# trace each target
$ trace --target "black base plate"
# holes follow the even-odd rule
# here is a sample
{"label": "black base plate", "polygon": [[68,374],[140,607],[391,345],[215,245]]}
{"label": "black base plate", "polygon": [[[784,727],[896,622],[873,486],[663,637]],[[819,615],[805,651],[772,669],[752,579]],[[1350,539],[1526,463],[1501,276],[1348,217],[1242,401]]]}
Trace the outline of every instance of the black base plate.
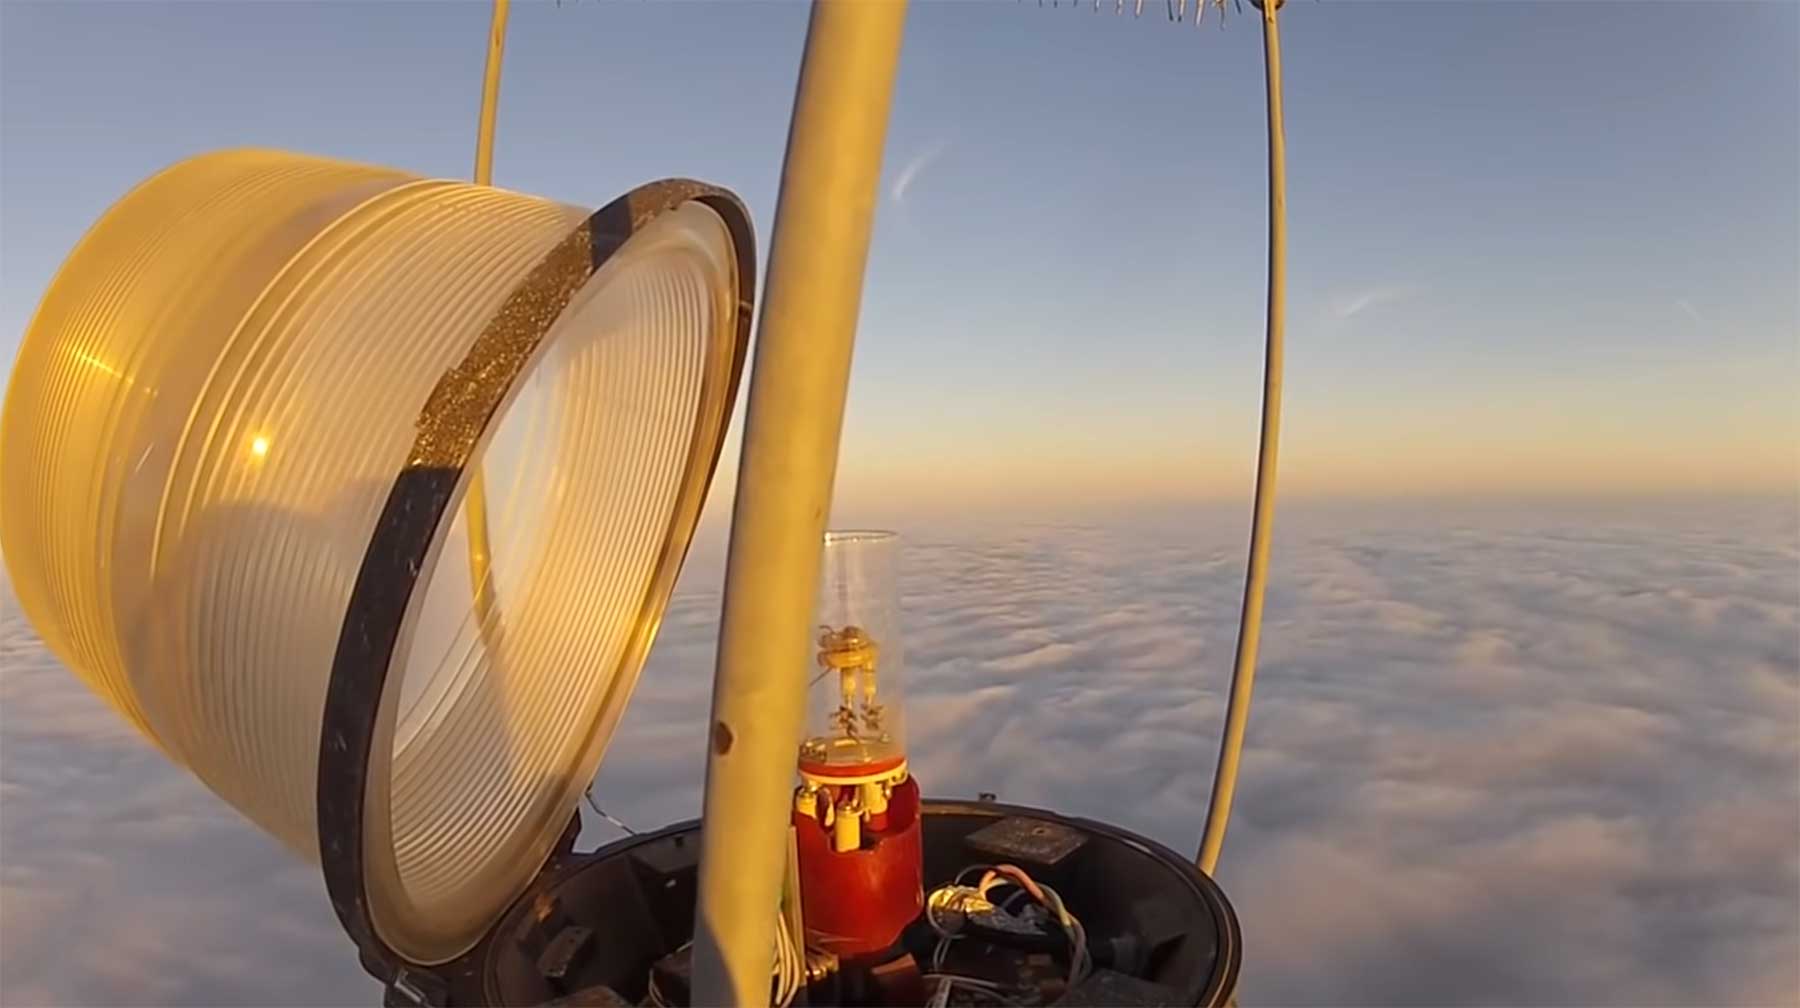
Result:
{"label": "black base plate", "polygon": [[[1018,865],[1059,891],[1087,931],[1097,969],[1073,990],[1066,990],[1067,952],[1060,942],[975,934],[949,947],[943,969],[1032,990],[1041,1004],[1225,1005],[1235,991],[1241,956],[1239,924],[1223,893],[1188,860],[1160,845],[1109,825],[996,802],[927,800],[922,821],[927,889],[946,883],[969,865],[1005,862]],[[579,855],[566,848],[551,859],[540,876],[475,949],[451,963],[386,976],[388,1005],[522,1005],[601,1006],[645,1004],[653,965],[667,987],[680,987],[680,957],[668,958],[692,939],[699,851],[699,824],[688,821]],[[828,988],[811,991],[813,1003],[875,1003],[884,987],[877,979],[845,976]],[[928,969],[937,936],[921,921],[907,931],[894,956],[906,969]],[[659,989],[666,999],[686,993]]]}

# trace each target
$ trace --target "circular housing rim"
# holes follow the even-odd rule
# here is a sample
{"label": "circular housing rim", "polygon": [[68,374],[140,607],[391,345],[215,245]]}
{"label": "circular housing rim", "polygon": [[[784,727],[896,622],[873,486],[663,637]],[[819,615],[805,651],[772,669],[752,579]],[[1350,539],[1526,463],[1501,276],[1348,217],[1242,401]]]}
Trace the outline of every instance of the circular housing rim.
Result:
{"label": "circular housing rim", "polygon": [[[1243,944],[1241,925],[1232,902],[1215,880],[1186,857],[1165,845],[1117,825],[1039,807],[980,799],[928,797],[921,799],[919,813],[922,823],[940,816],[970,816],[997,821],[1014,816],[1046,820],[1068,825],[1141,853],[1178,878],[1210,916],[1218,943],[1212,971],[1204,981],[1182,990],[1183,1002],[1205,1007],[1235,1004],[1242,966]],[[513,1003],[501,977],[508,936],[531,926],[554,907],[560,889],[571,879],[611,859],[630,856],[632,851],[701,832],[702,820],[690,819],[618,839],[586,853],[576,853],[567,847],[551,859],[524,893],[498,918],[481,945],[445,969],[428,975],[451,991],[451,1003],[493,1005]],[[566,844],[573,844],[579,822],[571,824]]]}
{"label": "circular housing rim", "polygon": [[[364,554],[343,620],[329,678],[319,746],[317,826],[321,867],[334,910],[347,933],[368,957],[394,970],[406,965],[432,965],[450,961],[476,945],[517,894],[484,914],[481,926],[438,942],[396,932],[408,927],[372,889],[366,816],[386,807],[395,703],[383,702],[391,684],[397,692],[403,672],[393,661],[409,611],[424,591],[422,573],[458,506],[492,427],[539,356],[544,338],[568,307],[575,292],[651,221],[684,204],[696,201],[716,213],[728,233],[737,280],[733,325],[722,349],[726,366],[708,373],[670,527],[658,551],[655,572],[617,666],[624,696],[601,704],[601,711],[626,708],[690,545],[723,445],[745,361],[755,282],[754,241],[748,212],[732,192],[682,178],[641,185],[595,212],[542,259],[512,293],[501,311],[538,308],[525,332],[515,325],[504,349],[483,335],[460,364],[445,374],[418,417],[416,442],[405,466],[393,478],[380,519]],[[541,866],[565,830],[566,816],[559,813],[530,826],[532,860]],[[603,752],[605,737],[587,743]]]}

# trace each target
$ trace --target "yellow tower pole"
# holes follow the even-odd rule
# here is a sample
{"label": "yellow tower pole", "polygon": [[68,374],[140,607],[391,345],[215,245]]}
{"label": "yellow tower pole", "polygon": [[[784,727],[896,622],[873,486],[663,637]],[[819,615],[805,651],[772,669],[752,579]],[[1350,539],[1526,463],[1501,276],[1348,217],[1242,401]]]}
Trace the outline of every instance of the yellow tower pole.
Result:
{"label": "yellow tower pole", "polygon": [[694,1005],[767,1005],[811,649],[812,623],[853,346],[906,8],[904,0],[816,0],[812,8],[788,139],[750,385],[731,536],[709,738],[694,958]]}
{"label": "yellow tower pole", "polygon": [[[477,463],[466,497],[466,510],[469,563],[478,631],[487,641],[493,602],[489,525],[484,469]],[[473,181],[478,185],[491,185],[494,138],[504,46],[511,0],[494,0],[492,11],[479,119]]]}
{"label": "yellow tower pole", "polygon": [[1268,151],[1268,262],[1265,365],[1260,440],[1250,546],[1237,649],[1223,735],[1207,819],[1197,859],[1200,868],[1211,876],[1219,859],[1234,796],[1256,668],[1274,510],[1282,389],[1285,283],[1285,149],[1282,116],[1281,79],[1277,10],[1283,0],[1252,0],[1262,11],[1264,37]]}

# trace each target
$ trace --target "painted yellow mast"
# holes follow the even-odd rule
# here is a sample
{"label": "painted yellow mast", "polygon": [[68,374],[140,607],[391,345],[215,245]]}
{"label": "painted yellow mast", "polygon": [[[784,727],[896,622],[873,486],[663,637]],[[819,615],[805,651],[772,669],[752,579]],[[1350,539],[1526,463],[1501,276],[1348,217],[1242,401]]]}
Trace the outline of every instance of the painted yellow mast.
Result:
{"label": "painted yellow mast", "polygon": [[906,9],[903,0],[816,0],[811,12],[781,180],[750,385],[735,503],[712,703],[694,946],[694,1005],[768,1005],[776,928],[814,633],[812,625],[854,339]]}

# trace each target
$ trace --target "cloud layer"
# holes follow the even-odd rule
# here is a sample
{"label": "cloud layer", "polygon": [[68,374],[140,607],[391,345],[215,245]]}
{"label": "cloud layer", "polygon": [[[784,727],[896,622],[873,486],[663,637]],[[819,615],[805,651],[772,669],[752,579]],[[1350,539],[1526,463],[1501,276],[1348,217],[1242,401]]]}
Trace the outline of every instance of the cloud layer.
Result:
{"label": "cloud layer", "polygon": [[[1246,928],[1245,1004],[1794,1004],[1800,988],[1800,523],[1790,502],[1620,511],[1365,509],[1284,513],[1278,536],[1262,666],[1236,814],[1219,875]],[[905,591],[911,751],[928,793],[998,792],[1003,799],[1114,820],[1184,850],[1196,844],[1211,774],[1241,587],[1242,515],[1124,515],[1090,523],[910,528]],[[0,599],[0,1003],[12,1004],[370,1004],[377,995],[333,921],[318,879],[136,740],[42,652],[8,597]],[[718,593],[718,553],[710,549],[692,564],[596,790],[609,811],[640,829],[696,813]]]}

